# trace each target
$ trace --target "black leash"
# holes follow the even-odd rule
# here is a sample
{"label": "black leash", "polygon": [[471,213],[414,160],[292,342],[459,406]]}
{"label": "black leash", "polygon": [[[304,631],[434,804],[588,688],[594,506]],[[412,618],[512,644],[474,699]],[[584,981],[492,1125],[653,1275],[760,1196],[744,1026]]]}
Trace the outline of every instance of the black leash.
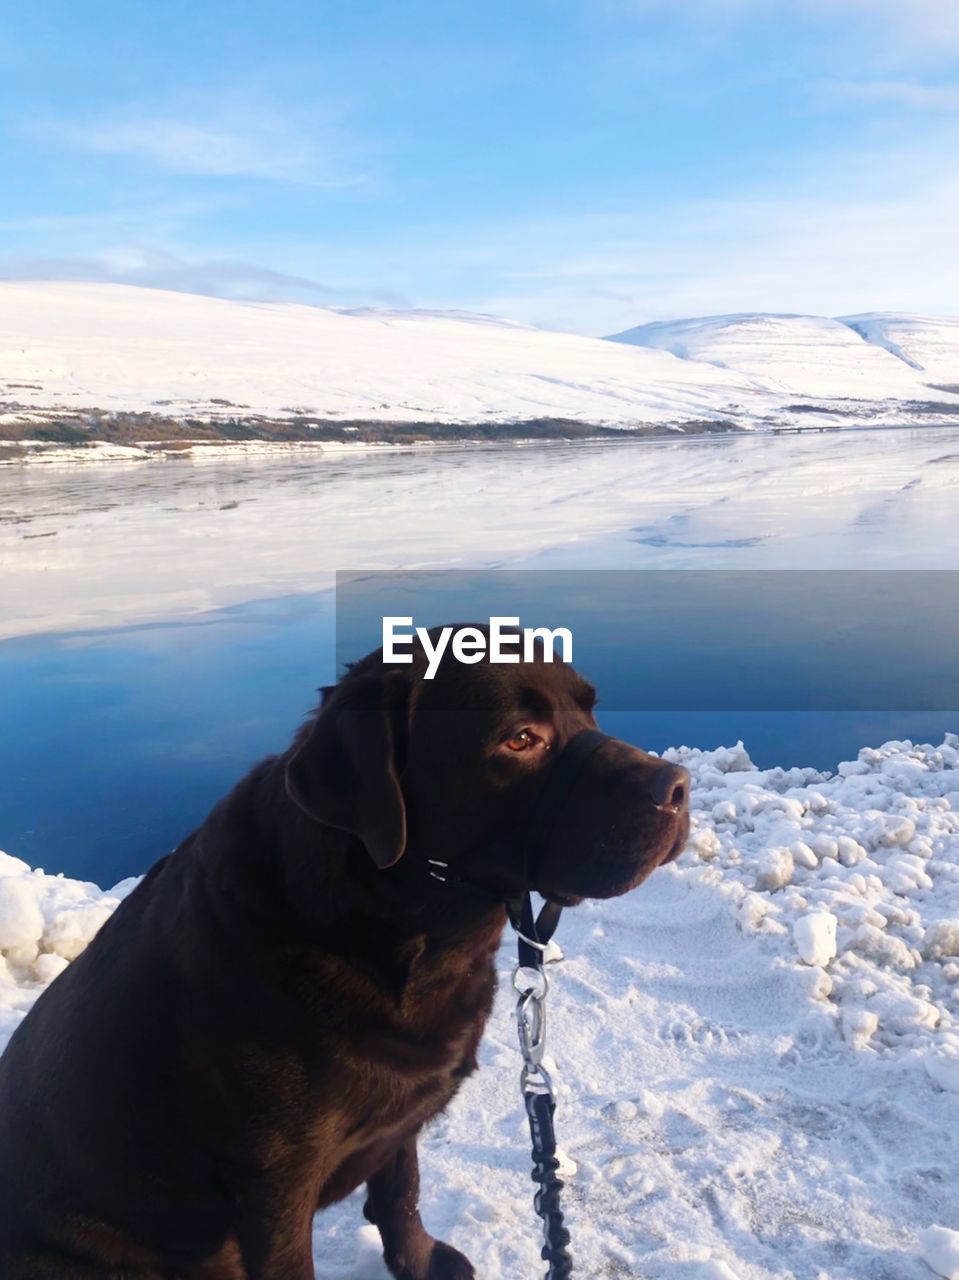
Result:
{"label": "black leash", "polygon": [[[517,1028],[522,1057],[521,1088],[530,1128],[533,1164],[532,1179],[537,1185],[533,1206],[543,1222],[544,1242],[540,1257],[548,1264],[545,1280],[568,1280],[573,1271],[569,1230],[565,1227],[560,1194],[565,1184],[560,1177],[554,1124],[555,1098],[552,1080],[543,1063],[546,1026],[546,997],[549,989],[547,949],[561,918],[562,907],[548,900],[535,916],[529,892],[506,901],[508,916],[517,936],[518,963],[512,979],[517,995]],[[526,845],[527,884],[535,883],[539,863],[558,824],[566,797],[590,756],[609,739],[598,730],[584,730],[569,741],[554,762],[532,814]]]}
{"label": "black leash", "polygon": [[[512,979],[518,996],[516,1014],[522,1060],[521,1087],[530,1127],[533,1163],[532,1179],[537,1185],[533,1206],[543,1221],[544,1243],[540,1256],[549,1264],[544,1280],[569,1280],[574,1264],[569,1250],[570,1236],[565,1226],[559,1197],[564,1184],[558,1176],[559,1167],[554,1126],[555,1098],[552,1080],[542,1061],[545,1049],[545,1001],[549,986],[546,970],[548,945],[559,923],[563,907],[548,900],[535,915],[529,890],[504,902],[517,937],[518,963]],[[539,862],[558,823],[566,796],[589,757],[610,738],[598,730],[584,730],[568,741],[554,761],[534,807],[527,830],[525,850],[527,885],[535,884]],[[457,873],[446,862],[430,859],[432,878],[500,903],[504,899]]]}
{"label": "black leash", "polygon": [[538,916],[534,916],[530,895],[526,893],[522,898],[507,901],[507,910],[518,939],[518,964],[513,976],[517,997],[517,1028],[522,1056],[521,1087],[530,1127],[533,1165],[532,1179],[537,1185],[533,1206],[543,1222],[544,1240],[541,1256],[548,1264],[545,1280],[567,1280],[573,1269],[569,1232],[565,1225],[559,1196],[565,1183],[558,1176],[559,1164],[554,1126],[555,1100],[552,1080],[543,1063],[546,1024],[545,1003],[549,982],[545,968],[547,947],[560,919],[562,907],[547,901]]}

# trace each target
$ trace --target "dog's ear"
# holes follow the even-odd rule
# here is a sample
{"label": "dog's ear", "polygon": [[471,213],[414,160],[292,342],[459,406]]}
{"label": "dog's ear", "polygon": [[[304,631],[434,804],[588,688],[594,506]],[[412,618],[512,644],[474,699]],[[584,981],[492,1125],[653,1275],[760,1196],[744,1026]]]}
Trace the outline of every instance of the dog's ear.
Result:
{"label": "dog's ear", "polygon": [[410,684],[407,674],[392,670],[349,679],[324,696],[317,718],[294,747],[286,766],[286,792],[305,813],[316,821],[357,835],[379,868],[391,866],[402,856],[406,845],[406,811],[399,780],[398,752],[405,750]]}

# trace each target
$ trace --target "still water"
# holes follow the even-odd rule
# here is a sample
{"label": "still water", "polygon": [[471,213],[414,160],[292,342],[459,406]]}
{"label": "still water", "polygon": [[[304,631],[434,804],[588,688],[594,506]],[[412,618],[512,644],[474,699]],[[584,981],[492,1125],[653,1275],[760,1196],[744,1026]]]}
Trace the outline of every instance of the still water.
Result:
{"label": "still water", "polygon": [[[0,698],[6,729],[0,737],[0,847],[46,870],[108,884],[143,870],[197,825],[212,804],[257,758],[283,748],[315,700],[317,687],[332,680],[336,664],[334,597],[331,592],[248,604],[165,624],[15,639],[0,645]],[[657,752],[680,742],[709,748],[743,738],[755,762],[763,766],[804,765],[830,770],[864,746],[900,736],[936,742],[959,725],[959,715],[938,711],[665,710],[629,711],[620,699],[599,714],[604,729]],[[609,654],[591,663],[588,644],[578,665],[603,690],[612,686]],[[670,660],[666,650],[645,655],[650,663]],[[619,652],[624,662],[631,649],[625,642]]]}

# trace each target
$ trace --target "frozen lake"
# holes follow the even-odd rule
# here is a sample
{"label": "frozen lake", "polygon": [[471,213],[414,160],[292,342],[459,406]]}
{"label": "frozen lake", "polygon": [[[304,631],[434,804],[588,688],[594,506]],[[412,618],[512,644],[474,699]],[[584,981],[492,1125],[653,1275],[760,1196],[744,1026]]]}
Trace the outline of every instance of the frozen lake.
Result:
{"label": "frozen lake", "polygon": [[959,429],[794,435],[724,436],[561,446],[409,449],[309,457],[60,467],[0,468],[0,637],[176,617],[224,605],[327,588],[333,569],[523,565],[602,568],[953,568],[959,559]]}
{"label": "frozen lake", "polygon": [[[732,437],[616,444],[374,452],[339,456],[0,470],[0,697],[8,730],[0,745],[0,847],[56,870],[109,882],[148,865],[202,817],[210,802],[257,756],[281,746],[334,668],[331,588],[334,569],[451,567],[725,569],[950,569],[959,562],[959,431]],[[606,727],[656,750],[681,740],[707,748],[742,736],[761,764],[831,766],[863,745],[906,735],[939,740],[956,718],[936,712],[801,713],[773,720],[759,712],[610,716]],[[603,673],[583,668],[601,687]]]}

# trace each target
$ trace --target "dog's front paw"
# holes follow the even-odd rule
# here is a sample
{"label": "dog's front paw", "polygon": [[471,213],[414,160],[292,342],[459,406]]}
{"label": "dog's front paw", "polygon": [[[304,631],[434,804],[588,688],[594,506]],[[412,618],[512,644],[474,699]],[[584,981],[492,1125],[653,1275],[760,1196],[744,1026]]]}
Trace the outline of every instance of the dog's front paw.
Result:
{"label": "dog's front paw", "polygon": [[474,1268],[467,1258],[449,1245],[438,1240],[434,1245],[430,1258],[426,1280],[475,1280],[476,1273]]}
{"label": "dog's front paw", "polygon": [[402,1251],[392,1251],[384,1254],[387,1267],[396,1280],[475,1280],[476,1272],[467,1258],[446,1243],[435,1240],[422,1230],[407,1243]]}

